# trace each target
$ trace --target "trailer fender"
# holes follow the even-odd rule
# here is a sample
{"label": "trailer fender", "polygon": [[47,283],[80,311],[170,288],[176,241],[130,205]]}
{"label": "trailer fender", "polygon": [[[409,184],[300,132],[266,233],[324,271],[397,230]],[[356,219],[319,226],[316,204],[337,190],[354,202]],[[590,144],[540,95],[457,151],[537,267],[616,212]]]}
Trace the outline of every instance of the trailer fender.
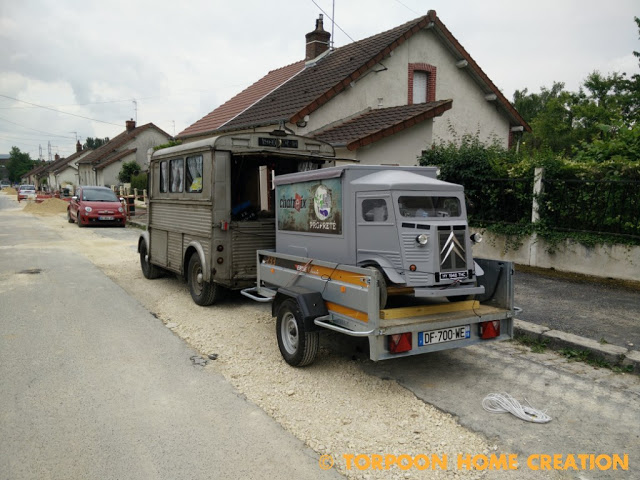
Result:
{"label": "trailer fender", "polygon": [[282,302],[289,298],[294,299],[297,303],[304,320],[305,330],[309,332],[323,330],[313,322],[315,319],[322,316],[328,315],[328,311],[321,293],[298,287],[288,287],[286,288],[279,288],[272,304],[272,316],[277,316],[278,310]]}

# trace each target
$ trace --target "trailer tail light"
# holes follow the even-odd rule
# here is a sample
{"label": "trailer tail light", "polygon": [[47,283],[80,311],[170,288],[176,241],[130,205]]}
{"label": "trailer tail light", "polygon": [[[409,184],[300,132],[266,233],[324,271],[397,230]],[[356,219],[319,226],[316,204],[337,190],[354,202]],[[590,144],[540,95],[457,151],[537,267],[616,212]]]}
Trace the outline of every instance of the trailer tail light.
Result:
{"label": "trailer tail light", "polygon": [[220,227],[222,231],[226,231],[229,230],[229,226],[228,222],[224,221],[221,221]]}
{"label": "trailer tail light", "polygon": [[390,353],[400,353],[410,351],[412,348],[412,332],[407,332],[405,333],[392,335],[388,336],[388,349]]}
{"label": "trailer tail light", "polygon": [[500,320],[495,320],[491,321],[483,322],[479,323],[479,335],[481,339],[488,339],[498,337],[500,334]]}

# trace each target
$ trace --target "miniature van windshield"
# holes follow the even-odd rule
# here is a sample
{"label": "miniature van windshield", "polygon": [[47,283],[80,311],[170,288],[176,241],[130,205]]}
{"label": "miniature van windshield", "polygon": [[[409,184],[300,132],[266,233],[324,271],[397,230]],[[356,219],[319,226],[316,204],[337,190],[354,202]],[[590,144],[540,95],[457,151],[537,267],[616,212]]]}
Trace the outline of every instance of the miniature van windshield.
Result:
{"label": "miniature van windshield", "polygon": [[455,197],[416,196],[415,196],[400,196],[398,199],[399,212],[402,217],[413,218],[437,218],[460,217],[461,211],[460,200]]}

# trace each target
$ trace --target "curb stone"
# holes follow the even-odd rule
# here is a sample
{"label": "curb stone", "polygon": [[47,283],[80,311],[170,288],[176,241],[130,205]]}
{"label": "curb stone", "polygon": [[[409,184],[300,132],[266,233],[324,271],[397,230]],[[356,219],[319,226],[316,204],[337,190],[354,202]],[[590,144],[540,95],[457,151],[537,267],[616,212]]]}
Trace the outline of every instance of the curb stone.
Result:
{"label": "curb stone", "polygon": [[640,352],[635,350],[629,350],[623,347],[607,344],[601,344],[600,342],[587,338],[557,330],[553,330],[543,326],[517,319],[514,319],[514,335],[524,336],[542,341],[547,340],[547,346],[555,350],[569,348],[589,352],[596,357],[604,360],[612,365],[632,366],[634,374],[640,374]]}

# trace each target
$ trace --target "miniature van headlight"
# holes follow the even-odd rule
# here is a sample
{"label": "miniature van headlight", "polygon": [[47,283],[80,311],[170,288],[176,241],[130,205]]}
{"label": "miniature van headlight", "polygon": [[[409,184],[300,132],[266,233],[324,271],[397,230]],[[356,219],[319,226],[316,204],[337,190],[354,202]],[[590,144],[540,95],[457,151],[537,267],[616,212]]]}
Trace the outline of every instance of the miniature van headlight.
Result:
{"label": "miniature van headlight", "polygon": [[428,242],[428,235],[424,234],[421,234],[416,237],[416,241],[421,245],[426,245]]}
{"label": "miniature van headlight", "polygon": [[473,233],[470,237],[471,241],[475,243],[479,243],[481,242],[483,238],[481,234],[479,233]]}
{"label": "miniature van headlight", "polygon": [[85,206],[84,208],[85,212],[89,213],[92,212],[92,208],[88,206]]}

